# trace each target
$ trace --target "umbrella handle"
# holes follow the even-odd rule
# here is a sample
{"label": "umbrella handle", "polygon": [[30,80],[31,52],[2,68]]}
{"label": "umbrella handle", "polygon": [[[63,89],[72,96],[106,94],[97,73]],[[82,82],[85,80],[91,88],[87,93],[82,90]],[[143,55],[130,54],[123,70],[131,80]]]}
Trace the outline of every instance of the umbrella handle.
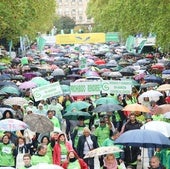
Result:
{"label": "umbrella handle", "polygon": [[94,168],[96,169],[100,169],[100,164],[98,156],[95,156],[94,159]]}

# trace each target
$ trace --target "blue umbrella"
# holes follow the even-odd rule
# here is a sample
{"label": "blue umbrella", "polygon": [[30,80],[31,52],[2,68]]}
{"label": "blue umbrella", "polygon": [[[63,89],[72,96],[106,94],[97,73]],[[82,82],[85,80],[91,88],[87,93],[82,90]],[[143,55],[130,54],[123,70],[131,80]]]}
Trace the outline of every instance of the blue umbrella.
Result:
{"label": "blue umbrella", "polygon": [[170,74],[170,69],[168,69],[163,71],[162,70],[162,74]]}
{"label": "blue umbrella", "polygon": [[126,132],[121,135],[120,136],[120,137],[115,140],[115,144],[117,144],[127,146],[141,147],[148,148],[166,148],[170,147],[170,139],[169,139],[161,133],[156,131],[141,129],[134,129],[136,130],[131,130]]}
{"label": "blue umbrella", "polygon": [[148,75],[144,77],[144,80],[147,82],[152,82],[160,84],[163,82],[163,79],[160,77],[153,75]]}

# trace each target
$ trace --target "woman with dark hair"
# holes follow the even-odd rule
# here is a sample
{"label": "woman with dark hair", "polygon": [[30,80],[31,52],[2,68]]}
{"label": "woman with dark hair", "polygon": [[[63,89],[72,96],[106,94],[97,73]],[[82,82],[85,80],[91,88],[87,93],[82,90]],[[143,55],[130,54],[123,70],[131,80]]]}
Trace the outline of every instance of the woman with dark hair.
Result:
{"label": "woman with dark hair", "polygon": [[4,135],[2,138],[2,142],[0,144],[0,167],[14,167],[15,165],[14,154],[13,156],[14,148],[15,148],[14,144],[12,144],[11,145],[10,140],[8,135]]}
{"label": "woman with dark hair", "polygon": [[1,119],[5,119],[14,118],[13,113],[9,110],[5,110]]}
{"label": "woman with dark hair", "polygon": [[83,159],[79,158],[79,157],[76,152],[72,150],[73,151],[68,152],[67,159],[62,165],[63,168],[66,169],[76,169],[74,168],[83,169],[88,169],[88,167],[86,163],[85,163]]}
{"label": "woman with dark hair", "polygon": [[51,164],[53,160],[52,159],[52,153],[53,149],[51,143],[51,142],[48,136],[44,135],[46,136],[43,136],[41,140],[41,144],[46,145],[47,145],[47,153],[45,154],[49,157]]}

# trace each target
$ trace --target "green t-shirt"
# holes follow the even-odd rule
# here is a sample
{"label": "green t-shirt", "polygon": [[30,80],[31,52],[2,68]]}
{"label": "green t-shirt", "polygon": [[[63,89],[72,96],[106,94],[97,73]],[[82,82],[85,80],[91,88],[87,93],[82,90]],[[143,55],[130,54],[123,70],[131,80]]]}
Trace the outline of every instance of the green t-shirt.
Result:
{"label": "green t-shirt", "polygon": [[50,164],[50,158],[46,155],[43,156],[39,155],[33,155],[31,159],[31,163],[32,165],[36,165],[40,163],[45,163]]}
{"label": "green t-shirt", "polygon": [[14,162],[13,149],[13,145],[11,144],[6,144],[0,143],[0,166],[4,166],[8,167],[10,166],[14,166]]}
{"label": "green t-shirt", "polygon": [[64,142],[60,142],[61,152],[61,160],[62,162],[66,160],[68,151],[67,150],[67,149]]}
{"label": "green t-shirt", "polygon": [[67,169],[81,169],[81,167],[78,160],[77,160],[73,162],[71,162],[69,163]]}
{"label": "green t-shirt", "polygon": [[103,126],[105,127],[98,126],[100,127],[97,127],[94,133],[94,134],[97,138],[97,139],[99,146],[103,146],[102,145],[105,139],[109,138],[110,136],[110,128],[107,126]]}
{"label": "green t-shirt", "polygon": [[58,118],[54,117],[51,119],[50,120],[54,125],[54,127],[60,128],[60,124]]}
{"label": "green t-shirt", "polygon": [[76,147],[77,147],[78,141],[80,136],[84,134],[83,133],[84,126],[77,126],[73,131],[74,134],[74,130],[77,130],[77,135],[75,136],[74,145]]}
{"label": "green t-shirt", "polygon": [[33,166],[31,164],[29,167],[25,167],[25,166],[18,168],[21,169],[27,169]]}

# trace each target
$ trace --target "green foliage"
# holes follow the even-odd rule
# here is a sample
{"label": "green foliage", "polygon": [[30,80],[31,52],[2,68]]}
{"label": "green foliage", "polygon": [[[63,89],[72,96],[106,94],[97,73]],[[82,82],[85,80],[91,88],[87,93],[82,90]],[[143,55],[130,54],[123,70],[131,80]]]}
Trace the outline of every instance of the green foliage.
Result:
{"label": "green foliage", "polygon": [[13,40],[13,43],[17,43],[19,41],[19,37],[21,36],[28,35],[30,39],[34,39],[38,31],[43,33],[50,29],[53,25],[53,19],[55,15],[56,5],[56,1],[54,0],[11,0],[1,0],[0,3],[0,28],[1,26],[0,33],[0,39],[5,39],[8,41]]}
{"label": "green foliage", "polygon": [[93,17],[95,23],[93,27],[93,31],[104,32],[111,32],[115,31],[118,32],[122,32],[123,37],[125,38],[129,35],[133,35],[137,33],[142,33],[146,35],[149,33],[155,33],[157,36],[157,44],[159,45],[166,51],[170,50],[170,40],[169,42],[170,36],[170,0],[89,0],[88,7],[87,11],[88,17]]}
{"label": "green foliage", "polygon": [[73,29],[74,29],[75,25],[75,21],[69,17],[67,16],[62,16],[58,18],[55,18],[57,19],[53,21],[55,22],[53,23],[56,28],[57,28],[57,32],[60,33],[62,29],[63,31],[64,29],[64,33],[70,33],[70,30]]}

